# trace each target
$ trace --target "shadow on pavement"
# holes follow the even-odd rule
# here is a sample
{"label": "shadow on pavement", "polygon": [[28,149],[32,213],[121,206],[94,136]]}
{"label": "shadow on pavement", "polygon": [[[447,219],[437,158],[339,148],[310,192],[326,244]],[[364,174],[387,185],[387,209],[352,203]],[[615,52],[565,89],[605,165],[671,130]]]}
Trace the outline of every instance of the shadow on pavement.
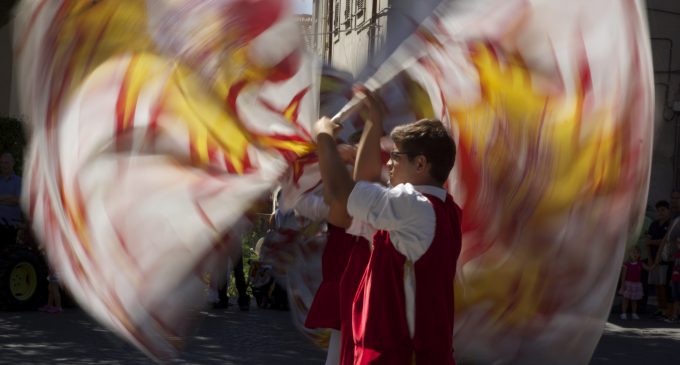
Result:
{"label": "shadow on pavement", "polygon": [[[38,312],[0,312],[0,364],[154,364],[151,360],[107,330],[103,329],[79,309],[68,309],[63,313],[54,315]],[[189,338],[188,345],[181,357],[170,363],[177,364],[322,364],[326,355],[296,331],[290,320],[290,313],[253,308],[248,312],[241,312],[232,308],[225,310],[208,310],[200,313],[200,324],[195,334]]]}
{"label": "shadow on pavement", "polygon": [[667,323],[646,316],[639,320],[622,320],[616,315],[611,317],[605,327],[603,335],[599,342],[591,361],[589,365],[608,365],[673,364],[680,364],[680,359],[678,349],[680,349],[680,325]]}
{"label": "shadow on pavement", "polygon": [[[248,312],[241,312],[233,307],[225,310],[207,310],[200,313],[200,323],[197,330],[189,339],[186,350],[171,364],[255,364],[274,364],[289,365],[324,364],[325,353],[313,345],[296,330],[290,320],[290,313],[253,308]],[[68,309],[63,313],[55,315],[38,312],[0,312],[0,364],[153,364],[151,360],[134,348],[97,324],[78,309]],[[680,347],[680,325],[667,323],[647,317],[640,320],[621,320],[614,314],[609,320],[589,365],[601,365],[680,364],[677,354]]]}

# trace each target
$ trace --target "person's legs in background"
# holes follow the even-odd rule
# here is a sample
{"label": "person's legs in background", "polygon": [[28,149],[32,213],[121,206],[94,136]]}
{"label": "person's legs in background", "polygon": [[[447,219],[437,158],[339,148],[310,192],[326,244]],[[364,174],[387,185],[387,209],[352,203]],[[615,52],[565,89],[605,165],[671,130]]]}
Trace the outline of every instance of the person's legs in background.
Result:
{"label": "person's legs in background", "polygon": [[250,298],[247,293],[247,287],[243,267],[243,256],[241,255],[239,259],[234,268],[234,273],[235,283],[238,294],[238,301],[239,309],[243,311],[248,311],[250,306]]}
{"label": "person's legs in background", "polygon": [[222,284],[218,286],[217,293],[218,291],[218,301],[213,304],[213,308],[227,308],[230,306],[228,294],[228,290],[231,278],[230,279],[230,275],[232,268],[232,263],[231,258],[228,258],[226,277],[226,280]]}
{"label": "person's legs in background", "polygon": [[649,293],[651,287],[648,283],[649,278],[649,274],[647,270],[642,270],[641,275],[641,280],[643,288],[643,295],[642,299],[638,302],[639,309],[639,313],[643,315],[647,313],[647,305]]}

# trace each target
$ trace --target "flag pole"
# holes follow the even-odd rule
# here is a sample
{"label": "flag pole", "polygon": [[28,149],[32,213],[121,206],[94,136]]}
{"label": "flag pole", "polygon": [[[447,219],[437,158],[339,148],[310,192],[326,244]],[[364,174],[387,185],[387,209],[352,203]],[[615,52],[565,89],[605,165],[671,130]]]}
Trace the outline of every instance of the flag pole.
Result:
{"label": "flag pole", "polygon": [[364,99],[366,98],[366,94],[362,93],[354,93],[353,97],[342,109],[331,118],[331,121],[339,125],[341,125],[353,115],[359,111],[364,105]]}
{"label": "flag pole", "polygon": [[372,90],[362,84],[356,84],[354,87],[354,94],[352,99],[337,113],[330,120],[340,126],[353,115],[366,106],[365,102],[367,98],[371,97],[375,98],[381,91],[382,85]]}

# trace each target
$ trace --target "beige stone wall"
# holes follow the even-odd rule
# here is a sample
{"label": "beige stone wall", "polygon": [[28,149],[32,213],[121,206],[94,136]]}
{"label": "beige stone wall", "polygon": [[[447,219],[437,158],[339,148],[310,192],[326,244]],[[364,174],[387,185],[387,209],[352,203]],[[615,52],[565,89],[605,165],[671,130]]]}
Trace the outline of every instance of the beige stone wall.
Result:
{"label": "beige stone wall", "polygon": [[313,9],[312,13],[313,21],[313,48],[315,53],[325,61],[327,62],[327,51],[329,43],[328,42],[329,38],[327,33],[328,29],[328,13],[327,6],[329,0],[315,0],[313,4]]}
{"label": "beige stone wall", "polygon": [[[363,70],[369,57],[378,63],[388,54],[409,34],[414,30],[416,23],[426,17],[430,12],[441,0],[418,0],[418,6],[414,8],[412,0],[333,0],[333,13],[339,11],[340,17],[336,20],[335,13],[332,20],[338,32],[330,36],[330,43],[332,47],[331,64],[337,68],[350,72],[356,76]],[[318,0],[317,7],[320,11],[314,14],[318,17],[328,17],[327,0]],[[365,11],[361,14],[357,6],[362,2],[365,6]],[[318,5],[319,1],[325,4]]]}
{"label": "beige stone wall", "polygon": [[[336,68],[350,72],[356,76],[364,67],[373,47],[372,40],[375,39],[375,47],[380,48],[386,36],[387,17],[380,17],[374,25],[370,22],[374,13],[379,13],[387,8],[388,0],[380,0],[375,2],[377,6],[373,8],[374,0],[363,0],[365,6],[362,13],[357,6],[362,0],[334,0],[335,6],[332,22],[338,25],[337,31],[328,36],[332,49],[331,64]],[[339,19],[335,19],[337,10],[339,10]]]}

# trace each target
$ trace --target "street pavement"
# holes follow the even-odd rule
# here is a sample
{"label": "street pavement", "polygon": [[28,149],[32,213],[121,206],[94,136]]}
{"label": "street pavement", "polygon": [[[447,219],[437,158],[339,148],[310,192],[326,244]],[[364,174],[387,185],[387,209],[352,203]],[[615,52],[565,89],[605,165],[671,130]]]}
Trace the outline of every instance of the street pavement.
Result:
{"label": "street pavement", "polygon": [[680,324],[670,324],[660,320],[654,319],[649,315],[643,315],[640,320],[621,320],[617,314],[611,316],[605,327],[603,335],[599,342],[591,361],[590,365],[641,365],[645,364],[658,365],[680,365]]}
{"label": "street pavement", "polygon": [[[290,320],[290,312],[253,308],[247,312],[240,312],[235,306],[228,309],[212,309],[201,312],[199,328],[190,339],[187,347],[180,359],[175,360],[171,364],[238,364],[266,364],[289,365],[324,364],[325,353],[313,345],[296,330]],[[9,364],[153,364],[151,360],[97,324],[79,309],[71,308],[60,314],[50,314],[39,312],[0,312],[0,365]],[[590,365],[675,365],[680,364],[680,325],[666,323],[646,317],[638,321],[624,321],[613,315],[606,325],[605,330],[592,359]]]}
{"label": "street pavement", "polygon": [[[200,313],[199,328],[189,340],[188,345],[182,356],[171,364],[230,365],[252,364],[285,365],[323,364],[325,353],[313,345],[295,329],[291,322],[289,312],[254,308],[242,313],[235,305],[227,309],[211,309]],[[140,352],[97,324],[80,309],[70,308],[59,314],[51,314],[39,312],[0,312],[0,365],[11,364],[66,364],[70,365],[91,364],[154,364]]]}

